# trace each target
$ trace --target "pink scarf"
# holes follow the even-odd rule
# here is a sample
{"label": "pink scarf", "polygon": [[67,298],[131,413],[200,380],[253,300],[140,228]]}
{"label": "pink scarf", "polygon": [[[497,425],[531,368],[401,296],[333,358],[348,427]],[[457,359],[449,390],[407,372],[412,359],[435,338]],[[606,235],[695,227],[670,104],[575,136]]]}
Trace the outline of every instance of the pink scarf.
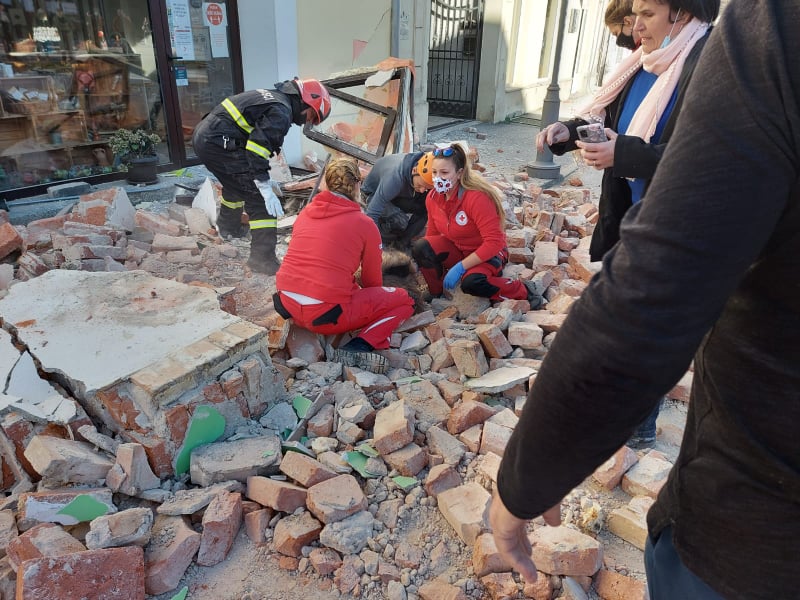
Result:
{"label": "pink scarf", "polygon": [[586,120],[603,122],[606,114],[605,108],[619,95],[628,80],[642,68],[646,71],[658,75],[657,80],[637,109],[625,134],[639,137],[648,143],[677,85],[686,58],[696,42],[704,36],[710,25],[693,18],[666,47],[644,54],[641,47],[632,53],[621,62],[616,71],[609,76],[608,81],[595,95],[591,103],[582,109],[581,113]]}

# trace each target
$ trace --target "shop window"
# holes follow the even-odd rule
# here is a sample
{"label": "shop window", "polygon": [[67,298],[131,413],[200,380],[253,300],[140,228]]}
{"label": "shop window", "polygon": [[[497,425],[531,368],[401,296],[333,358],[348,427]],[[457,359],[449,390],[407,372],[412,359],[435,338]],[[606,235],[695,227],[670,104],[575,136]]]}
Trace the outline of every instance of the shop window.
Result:
{"label": "shop window", "polygon": [[[147,3],[139,0],[0,0],[0,191],[114,172],[119,166],[107,145],[107,137],[119,128],[148,130],[166,138]],[[163,144],[159,154],[166,160],[165,148]]]}

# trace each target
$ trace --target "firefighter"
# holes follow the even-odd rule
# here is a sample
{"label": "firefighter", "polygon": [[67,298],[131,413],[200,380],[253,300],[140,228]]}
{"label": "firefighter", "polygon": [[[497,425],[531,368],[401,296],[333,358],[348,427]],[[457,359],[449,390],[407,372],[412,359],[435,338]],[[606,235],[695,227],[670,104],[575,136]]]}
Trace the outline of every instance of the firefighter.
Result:
{"label": "firefighter", "polygon": [[384,245],[393,245],[402,250],[410,249],[412,239],[422,233],[427,223],[427,214],[425,199],[427,192],[433,188],[432,167],[433,153],[414,152],[407,154],[391,154],[377,160],[372,169],[363,182],[362,196],[366,204],[366,214],[378,225]]}
{"label": "firefighter", "polygon": [[276,89],[256,89],[229,97],[211,111],[196,127],[192,141],[195,152],[222,185],[222,199],[218,221],[219,232],[222,237],[245,237],[248,229],[240,223],[243,209],[248,213],[252,247],[247,265],[256,272],[274,276],[279,266],[275,253],[277,237],[277,218],[283,216],[284,212],[269,177],[269,157],[279,152],[291,125],[318,124],[330,115],[330,96],[324,85],[314,79],[293,79],[276,84]]}

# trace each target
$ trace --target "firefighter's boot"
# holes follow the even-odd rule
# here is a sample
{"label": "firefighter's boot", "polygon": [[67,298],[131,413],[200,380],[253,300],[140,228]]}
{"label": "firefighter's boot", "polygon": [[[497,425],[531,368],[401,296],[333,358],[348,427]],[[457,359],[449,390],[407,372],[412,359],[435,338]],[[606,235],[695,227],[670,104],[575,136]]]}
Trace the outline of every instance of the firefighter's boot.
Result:
{"label": "firefighter's boot", "polygon": [[247,264],[250,269],[261,274],[272,275],[276,274],[280,265],[275,253],[277,238],[277,231],[275,227],[267,227],[269,228],[251,229],[251,237],[250,256]]}

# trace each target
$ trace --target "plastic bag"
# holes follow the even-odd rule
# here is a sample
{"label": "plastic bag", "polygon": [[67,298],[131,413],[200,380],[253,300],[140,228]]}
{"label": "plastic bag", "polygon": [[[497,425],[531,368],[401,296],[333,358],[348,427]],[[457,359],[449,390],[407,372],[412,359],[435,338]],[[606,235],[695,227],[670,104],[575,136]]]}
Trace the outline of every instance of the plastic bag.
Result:
{"label": "plastic bag", "polygon": [[203,210],[207,216],[212,226],[215,226],[217,221],[217,206],[216,197],[213,185],[210,178],[206,177],[195,197],[192,203],[192,208],[199,208]]}

